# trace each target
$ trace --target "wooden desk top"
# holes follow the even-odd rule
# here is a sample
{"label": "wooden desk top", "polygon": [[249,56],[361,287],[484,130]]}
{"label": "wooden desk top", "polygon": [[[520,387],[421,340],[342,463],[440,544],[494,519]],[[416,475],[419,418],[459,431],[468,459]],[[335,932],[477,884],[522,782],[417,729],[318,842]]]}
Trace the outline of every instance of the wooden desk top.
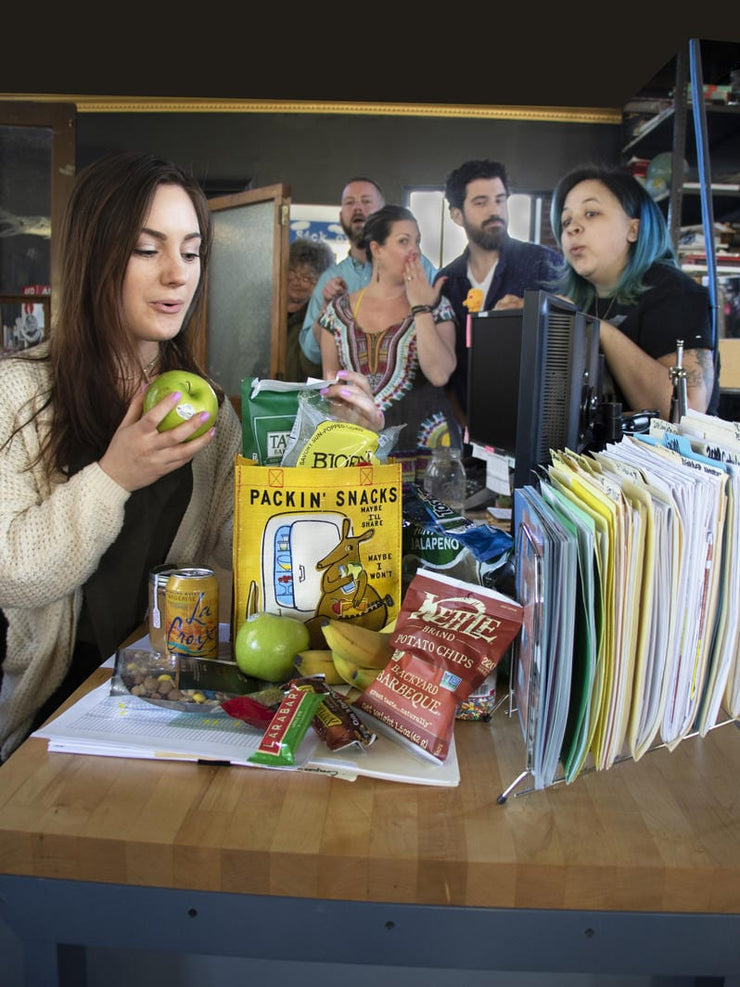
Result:
{"label": "wooden desk top", "polygon": [[[496,802],[526,765],[520,725],[499,708],[490,723],[458,722],[455,728],[462,783],[452,790],[358,778],[354,783],[306,773],[48,753],[45,740],[29,738],[0,770],[0,873],[198,890],[364,901],[513,908],[740,913],[740,737],[736,723],[682,742],[674,751],[655,750],[636,763],[628,759],[605,772],[584,774],[573,783]],[[98,669],[88,686],[98,685],[110,672]]]}

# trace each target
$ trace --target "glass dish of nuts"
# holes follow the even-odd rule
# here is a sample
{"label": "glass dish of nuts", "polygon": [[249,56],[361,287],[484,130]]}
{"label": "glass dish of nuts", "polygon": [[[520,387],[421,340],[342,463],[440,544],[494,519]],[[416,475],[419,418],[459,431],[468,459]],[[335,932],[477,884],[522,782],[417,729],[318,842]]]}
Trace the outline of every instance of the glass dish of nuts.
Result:
{"label": "glass dish of nuts", "polygon": [[212,659],[204,659],[158,652],[136,647],[129,647],[117,650],[113,677],[111,681],[111,695],[130,694],[167,709],[185,712],[205,712],[223,713],[220,705],[224,700],[247,694],[253,694],[266,686],[262,681],[242,675],[235,662]]}

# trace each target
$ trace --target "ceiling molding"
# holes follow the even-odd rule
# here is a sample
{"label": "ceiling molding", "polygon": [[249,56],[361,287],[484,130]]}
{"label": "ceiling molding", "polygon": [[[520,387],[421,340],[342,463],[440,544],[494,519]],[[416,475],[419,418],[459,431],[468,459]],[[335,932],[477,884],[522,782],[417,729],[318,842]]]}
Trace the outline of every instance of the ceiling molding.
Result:
{"label": "ceiling molding", "polygon": [[79,113],[272,113],[407,116],[441,118],[495,119],[568,123],[618,125],[622,123],[622,110],[618,108],[415,103],[406,104],[388,103],[229,99],[202,99],[150,97],[123,97],[80,95],[6,94],[0,93],[0,100],[73,103]]}

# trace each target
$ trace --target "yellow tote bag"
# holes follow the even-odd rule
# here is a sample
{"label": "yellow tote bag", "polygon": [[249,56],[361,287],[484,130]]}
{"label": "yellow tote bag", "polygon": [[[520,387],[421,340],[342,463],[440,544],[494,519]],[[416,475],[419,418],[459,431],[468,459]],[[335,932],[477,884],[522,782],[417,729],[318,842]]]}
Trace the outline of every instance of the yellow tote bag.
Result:
{"label": "yellow tote bag", "polygon": [[233,557],[234,599],[232,637],[250,613],[260,610],[292,616],[305,622],[311,632],[311,647],[326,648],[319,626],[325,618],[349,620],[377,630],[396,617],[400,606],[401,574],[402,481],[400,464],[362,465],[333,469],[302,467],[260,466],[255,461],[237,455],[235,463],[235,495]]}

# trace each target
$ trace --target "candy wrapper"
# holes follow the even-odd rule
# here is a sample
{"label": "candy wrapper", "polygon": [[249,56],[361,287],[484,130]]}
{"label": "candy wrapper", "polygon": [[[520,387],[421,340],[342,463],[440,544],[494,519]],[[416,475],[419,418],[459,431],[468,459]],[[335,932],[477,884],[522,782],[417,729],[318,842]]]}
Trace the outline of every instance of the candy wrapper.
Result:
{"label": "candy wrapper", "polygon": [[321,676],[312,676],[291,680],[290,684],[302,689],[313,691],[321,695],[323,700],[316,713],[312,722],[313,728],[331,751],[336,751],[351,747],[364,751],[376,740],[376,734],[371,731],[360,718],[355,710],[345,701],[343,697],[329,686]]}
{"label": "candy wrapper", "polygon": [[459,704],[456,713],[456,720],[475,721],[488,721],[495,710],[497,691],[496,693],[498,667],[464,700]]}
{"label": "candy wrapper", "polygon": [[250,695],[237,696],[223,701],[221,705],[224,711],[234,718],[239,719],[251,726],[260,729],[265,730],[272,720],[284,697],[283,692],[276,685]]}

